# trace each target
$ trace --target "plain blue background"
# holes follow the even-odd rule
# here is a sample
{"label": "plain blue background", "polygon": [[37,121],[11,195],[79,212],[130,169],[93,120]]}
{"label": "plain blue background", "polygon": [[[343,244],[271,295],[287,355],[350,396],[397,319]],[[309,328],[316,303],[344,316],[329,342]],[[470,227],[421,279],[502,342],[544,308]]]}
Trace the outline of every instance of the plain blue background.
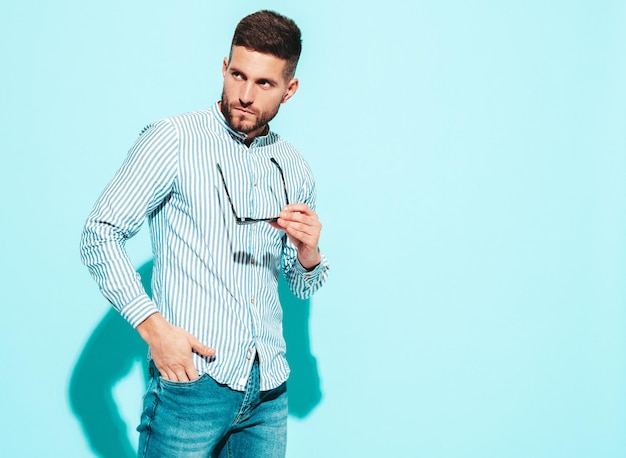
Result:
{"label": "plain blue background", "polygon": [[[87,339],[110,308],[79,261],[78,242],[85,217],[144,125],[158,118],[206,107],[221,95],[221,63],[238,19],[261,8],[272,8],[295,19],[303,30],[304,51],[299,69],[300,91],[281,111],[271,126],[303,151],[317,176],[320,216],[324,225],[322,247],[333,265],[330,281],[311,301],[310,336],[321,379],[322,401],[307,418],[290,418],[289,457],[626,457],[626,242],[626,52],[626,4],[622,1],[330,1],[302,2],[116,1],[95,3],[68,1],[11,2],[0,7],[1,170],[2,354],[0,440],[3,457],[90,457],[92,452],[68,402],[68,380]],[[138,364],[113,392],[134,441],[143,388]],[[145,231],[128,245],[137,266],[151,256]]]}

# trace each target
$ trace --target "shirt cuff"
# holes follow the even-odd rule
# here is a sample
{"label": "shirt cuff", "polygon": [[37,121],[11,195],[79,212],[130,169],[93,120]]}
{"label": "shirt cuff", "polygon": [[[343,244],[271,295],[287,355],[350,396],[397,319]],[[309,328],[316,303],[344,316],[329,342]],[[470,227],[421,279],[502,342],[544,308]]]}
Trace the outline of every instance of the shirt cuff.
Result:
{"label": "shirt cuff", "polygon": [[153,301],[149,298],[147,294],[142,294],[123,307],[120,312],[123,318],[125,319],[135,328],[151,315],[159,311]]}
{"label": "shirt cuff", "polygon": [[294,270],[296,274],[304,279],[306,285],[310,286],[318,281],[318,279],[324,275],[328,271],[329,267],[328,261],[324,255],[320,253],[321,257],[321,261],[316,267],[311,270],[307,270],[302,266],[297,258],[295,263]]}

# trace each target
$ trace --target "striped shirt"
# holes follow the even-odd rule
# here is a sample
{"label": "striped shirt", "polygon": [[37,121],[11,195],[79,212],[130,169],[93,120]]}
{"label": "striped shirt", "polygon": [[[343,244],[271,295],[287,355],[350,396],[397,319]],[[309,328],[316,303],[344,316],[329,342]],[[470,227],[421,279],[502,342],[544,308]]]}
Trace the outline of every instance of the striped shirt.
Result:
{"label": "striped shirt", "polygon": [[[248,148],[244,143],[246,135],[230,129],[216,103],[209,109],[160,120],[145,128],[130,151],[127,158],[97,201],[87,220],[81,239],[81,256],[104,295],[129,323],[136,327],[157,310],[171,323],[188,331],[205,344],[216,349],[215,358],[206,358],[193,353],[194,363],[200,374],[206,373],[219,382],[239,391],[243,390],[256,355],[260,360],[261,390],[274,389],[287,379],[289,372],[282,329],[282,310],[278,295],[278,277],[281,270],[294,294],[303,299],[315,292],[326,280],[329,268],[326,258],[312,271],[305,270],[297,259],[297,250],[284,233],[263,222],[237,226],[226,192],[227,187],[238,217],[265,218],[276,216],[285,204],[285,192],[279,170],[270,158],[275,159],[284,172],[286,190],[291,203],[305,203],[314,209],[316,196],[313,173],[299,152],[273,132],[255,138]],[[149,224],[154,264],[152,286],[153,298],[148,297],[124,248],[126,240],[137,233],[146,218]],[[219,174],[217,164],[222,168],[226,188]]]}

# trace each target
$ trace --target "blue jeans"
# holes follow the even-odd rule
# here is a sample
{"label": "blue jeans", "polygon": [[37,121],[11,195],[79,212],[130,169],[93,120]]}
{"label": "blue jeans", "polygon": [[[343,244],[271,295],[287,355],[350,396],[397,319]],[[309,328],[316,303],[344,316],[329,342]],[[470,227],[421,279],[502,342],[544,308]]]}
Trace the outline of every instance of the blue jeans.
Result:
{"label": "blue jeans", "polygon": [[288,411],[286,383],[271,391],[259,391],[259,362],[255,361],[244,392],[238,392],[216,382],[206,374],[191,382],[173,382],[161,378],[155,366],[151,363],[151,380],[144,399],[144,407],[139,428],[139,457],[156,457],[160,458],[179,457],[191,458],[200,457],[257,457],[261,458],[284,457],[286,453],[287,419]]}

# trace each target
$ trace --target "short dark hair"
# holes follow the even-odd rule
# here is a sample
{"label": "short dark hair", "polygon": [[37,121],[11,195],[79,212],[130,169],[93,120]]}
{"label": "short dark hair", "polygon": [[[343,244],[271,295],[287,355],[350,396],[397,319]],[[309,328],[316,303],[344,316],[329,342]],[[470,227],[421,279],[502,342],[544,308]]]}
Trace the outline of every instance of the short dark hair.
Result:
{"label": "short dark hair", "polygon": [[270,54],[286,61],[285,75],[287,79],[293,78],[302,48],[301,31],[293,20],[269,10],[262,10],[244,17],[238,24],[235,30],[231,46],[231,58],[232,56],[232,48],[236,46],[242,46],[249,50]]}

